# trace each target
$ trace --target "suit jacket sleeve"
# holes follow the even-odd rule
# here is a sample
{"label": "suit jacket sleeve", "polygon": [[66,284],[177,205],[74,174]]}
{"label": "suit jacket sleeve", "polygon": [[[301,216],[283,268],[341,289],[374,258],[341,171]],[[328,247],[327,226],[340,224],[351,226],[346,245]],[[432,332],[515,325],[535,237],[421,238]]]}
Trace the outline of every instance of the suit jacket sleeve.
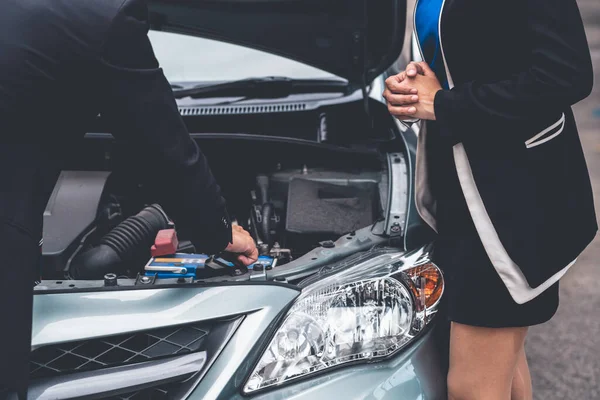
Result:
{"label": "suit jacket sleeve", "polygon": [[159,67],[148,38],[147,6],[142,2],[126,0],[113,21],[102,45],[100,59],[103,91],[101,111],[102,118],[108,122],[114,136],[130,153],[136,163],[130,167],[137,172],[137,177],[158,194],[157,198],[167,213],[175,222],[180,235],[191,239],[197,250],[211,254],[221,251],[231,242],[231,226],[220,188],[212,174],[206,159],[189,134],[180,114],[169,83]]}
{"label": "suit jacket sleeve", "polygon": [[[452,89],[438,92],[434,102],[436,118],[440,123],[449,126],[444,132],[454,144],[462,140],[460,129],[451,129],[466,121],[476,127],[503,126],[527,120],[537,115],[546,115],[553,112],[557,113],[590,95],[593,84],[593,75],[591,59],[585,32],[576,0],[524,0],[524,12],[528,12],[528,36],[522,39],[529,42],[531,49],[531,56],[527,69],[493,83],[473,81],[458,85]],[[480,134],[485,131],[469,130],[465,134]]]}

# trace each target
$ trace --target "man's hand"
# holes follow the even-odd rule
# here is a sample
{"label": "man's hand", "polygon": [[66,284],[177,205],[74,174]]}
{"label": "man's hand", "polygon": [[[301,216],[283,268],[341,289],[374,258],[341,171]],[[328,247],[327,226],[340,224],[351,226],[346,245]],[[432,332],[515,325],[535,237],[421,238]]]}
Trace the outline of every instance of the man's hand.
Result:
{"label": "man's hand", "polygon": [[429,120],[435,120],[434,99],[437,92],[442,88],[435,74],[430,68],[428,64],[423,62],[417,63],[412,62],[405,71],[395,76],[389,77],[386,81],[386,88],[383,94],[388,103],[388,109],[391,114],[400,120],[413,119],[415,118]]}
{"label": "man's hand", "polygon": [[[385,82],[386,88],[383,94],[384,98],[387,100],[389,112],[401,120],[410,120],[416,118],[413,116],[408,116],[409,110],[415,107],[410,107],[419,101],[418,90],[417,88],[411,88],[404,84],[404,82],[407,78],[406,70],[396,75],[388,77]],[[404,114],[404,116],[398,115],[401,110]]]}
{"label": "man's hand", "polygon": [[421,75],[425,75],[426,73],[426,69],[424,68],[429,68],[428,64],[424,62],[416,62],[412,61],[414,62],[409,63],[405,71],[406,72],[406,76],[410,78],[413,78],[417,76],[417,74]]}
{"label": "man's hand", "polygon": [[232,227],[232,243],[230,243],[224,251],[237,254],[237,261],[246,266],[250,265],[256,262],[258,258],[258,251],[254,241],[250,234],[239,225],[233,224]]}

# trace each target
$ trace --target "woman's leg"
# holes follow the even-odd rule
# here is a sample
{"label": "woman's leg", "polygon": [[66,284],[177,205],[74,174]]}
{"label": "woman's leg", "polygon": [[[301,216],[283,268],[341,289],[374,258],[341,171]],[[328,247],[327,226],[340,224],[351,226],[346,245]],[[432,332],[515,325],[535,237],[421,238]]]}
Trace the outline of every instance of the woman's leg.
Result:
{"label": "woman's leg", "polygon": [[450,343],[450,367],[448,377],[448,392],[450,400],[510,400],[512,391],[513,379],[523,349],[527,328],[486,328],[469,326],[453,322],[451,326]]}
{"label": "woman's leg", "polygon": [[520,352],[513,378],[511,393],[511,400],[532,400],[532,389],[531,378],[524,347],[523,347]]}

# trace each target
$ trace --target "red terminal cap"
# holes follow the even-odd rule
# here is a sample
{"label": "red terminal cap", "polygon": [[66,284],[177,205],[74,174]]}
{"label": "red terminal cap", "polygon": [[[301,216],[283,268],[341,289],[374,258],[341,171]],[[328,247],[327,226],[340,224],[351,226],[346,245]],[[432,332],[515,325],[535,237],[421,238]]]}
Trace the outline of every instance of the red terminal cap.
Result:
{"label": "red terminal cap", "polygon": [[162,256],[175,254],[177,250],[178,246],[178,240],[177,235],[175,229],[167,229],[163,230],[160,230],[156,236],[154,245],[151,248],[151,253],[152,257]]}

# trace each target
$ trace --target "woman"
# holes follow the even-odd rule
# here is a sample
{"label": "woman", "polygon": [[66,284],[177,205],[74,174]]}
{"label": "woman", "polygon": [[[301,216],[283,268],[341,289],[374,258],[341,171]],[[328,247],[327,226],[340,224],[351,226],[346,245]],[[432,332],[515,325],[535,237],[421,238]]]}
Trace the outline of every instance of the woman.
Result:
{"label": "woman", "polygon": [[548,321],[558,308],[558,282],[595,235],[597,226],[590,182],[571,107],[591,93],[593,78],[589,50],[576,0],[419,0],[415,12],[415,33],[424,62],[410,64],[406,71],[387,79],[385,94],[391,114],[402,120],[428,120],[420,134],[417,153],[416,202],[421,216],[438,233],[435,258],[446,276],[446,299],[451,327],[448,398],[461,400],[532,399],[531,384],[524,348],[527,327]]}

